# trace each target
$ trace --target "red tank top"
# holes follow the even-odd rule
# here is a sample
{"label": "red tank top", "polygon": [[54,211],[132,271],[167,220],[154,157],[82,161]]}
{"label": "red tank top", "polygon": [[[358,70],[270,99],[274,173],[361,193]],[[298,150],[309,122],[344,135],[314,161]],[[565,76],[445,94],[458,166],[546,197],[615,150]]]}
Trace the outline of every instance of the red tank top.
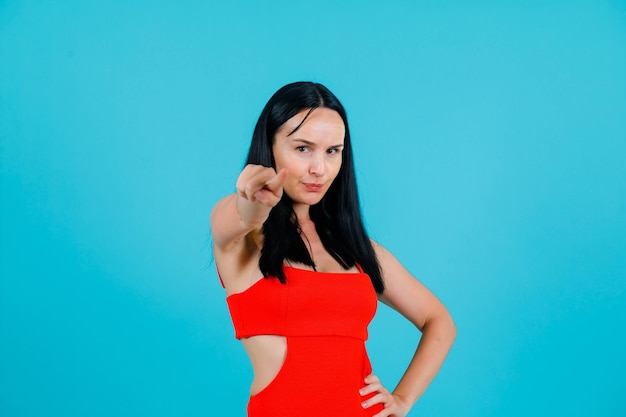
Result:
{"label": "red tank top", "polygon": [[347,336],[367,340],[367,327],[375,314],[377,306],[377,298],[369,276],[361,271],[357,273],[326,273],[294,268],[284,265],[286,284],[281,284],[277,278],[262,278],[245,291],[230,295],[227,299],[237,339],[264,334],[291,336]]}
{"label": "red tank top", "polygon": [[281,335],[286,337],[287,352],[283,366],[269,385],[249,398],[248,417],[311,417],[316,416],[366,417],[372,416],[384,408],[379,404],[364,410],[360,403],[372,396],[361,397],[358,391],[364,386],[364,378],[373,371],[365,349],[368,325],[374,316],[377,306],[377,297],[369,276],[361,271],[357,273],[325,273],[284,266],[286,284],[281,284],[276,277],[263,278],[244,291],[226,297],[235,330],[235,335],[237,339],[260,335]]}

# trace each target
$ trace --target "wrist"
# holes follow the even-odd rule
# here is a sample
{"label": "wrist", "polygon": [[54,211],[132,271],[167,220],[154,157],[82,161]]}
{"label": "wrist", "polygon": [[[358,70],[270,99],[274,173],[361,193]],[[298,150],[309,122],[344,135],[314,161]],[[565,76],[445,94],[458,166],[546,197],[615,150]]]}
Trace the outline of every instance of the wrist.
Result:
{"label": "wrist", "polygon": [[235,200],[235,211],[242,225],[247,229],[251,231],[254,230],[260,230],[269,213],[261,213],[265,210],[259,205],[246,199],[237,194]]}
{"label": "wrist", "polygon": [[399,393],[394,391],[392,394],[396,399],[396,400],[402,408],[408,412],[412,407],[416,401],[418,399],[412,400],[406,395],[401,393]]}

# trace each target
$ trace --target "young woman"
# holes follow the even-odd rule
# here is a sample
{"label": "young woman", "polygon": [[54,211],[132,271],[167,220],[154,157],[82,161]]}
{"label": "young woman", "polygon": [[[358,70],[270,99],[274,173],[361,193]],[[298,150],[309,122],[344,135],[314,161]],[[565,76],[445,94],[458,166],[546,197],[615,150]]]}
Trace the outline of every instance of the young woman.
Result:
{"label": "young woman", "polygon": [[[250,358],[254,372],[248,409],[248,417],[295,417],[330,416],[334,417],[405,416],[437,373],[455,338],[456,330],[449,313],[439,300],[407,271],[385,248],[369,239],[362,223],[353,164],[351,142],[345,110],[336,97],[323,85],[307,82],[285,85],[273,95],[263,110],[255,128],[246,164],[237,181],[237,192],[222,199],[212,211],[211,226],[216,264],[224,287],[237,338],[241,340]],[[396,388],[390,393],[373,373],[365,348],[368,325],[375,313],[377,300],[389,305],[409,320],[423,333],[415,354]]]}

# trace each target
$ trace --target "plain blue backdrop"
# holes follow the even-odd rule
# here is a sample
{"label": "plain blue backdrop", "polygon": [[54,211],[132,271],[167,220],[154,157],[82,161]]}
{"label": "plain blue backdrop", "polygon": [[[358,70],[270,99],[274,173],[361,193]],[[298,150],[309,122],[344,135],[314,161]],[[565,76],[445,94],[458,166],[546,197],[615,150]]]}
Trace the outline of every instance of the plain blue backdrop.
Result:
{"label": "plain blue backdrop", "polygon": [[[208,218],[215,201],[233,191],[258,114],[274,90],[291,81],[310,80],[325,83],[344,103],[351,123],[364,216],[371,235],[388,248],[448,306],[458,325],[458,338],[445,366],[410,416],[625,416],[626,230],[626,2],[622,1],[319,1],[315,2],[259,1],[22,1],[0,0],[1,267],[0,290],[0,415],[8,417],[53,416],[244,416],[251,369],[233,330],[212,260]],[[402,317],[382,305],[370,329],[369,351],[375,370],[390,388],[398,381],[420,336]]]}

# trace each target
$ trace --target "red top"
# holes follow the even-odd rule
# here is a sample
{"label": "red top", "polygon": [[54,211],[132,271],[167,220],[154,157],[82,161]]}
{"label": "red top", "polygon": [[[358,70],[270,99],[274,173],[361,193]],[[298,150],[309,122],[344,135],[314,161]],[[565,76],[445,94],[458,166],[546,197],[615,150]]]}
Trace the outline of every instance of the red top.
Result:
{"label": "red top", "polygon": [[369,276],[361,271],[357,273],[325,273],[284,266],[287,284],[281,284],[276,277],[263,278],[244,291],[226,297],[235,329],[235,336],[240,339],[257,335],[284,335],[287,349],[284,361],[278,373],[270,383],[259,392],[251,396],[248,405],[248,417],[315,417],[319,416],[370,417],[383,410],[382,404],[377,404],[365,410],[360,403],[375,394],[360,396],[359,391],[365,384],[363,379],[373,371],[366,351],[367,327],[374,315],[377,307],[377,297]]}
{"label": "red top", "polygon": [[357,273],[333,273],[319,272],[295,268],[285,265],[286,284],[281,284],[276,277],[262,278],[245,291],[227,296],[227,301],[235,329],[235,337],[239,339],[262,334],[290,336],[347,336],[367,340],[367,327],[375,314],[377,306],[377,297],[368,275],[361,271]]}

